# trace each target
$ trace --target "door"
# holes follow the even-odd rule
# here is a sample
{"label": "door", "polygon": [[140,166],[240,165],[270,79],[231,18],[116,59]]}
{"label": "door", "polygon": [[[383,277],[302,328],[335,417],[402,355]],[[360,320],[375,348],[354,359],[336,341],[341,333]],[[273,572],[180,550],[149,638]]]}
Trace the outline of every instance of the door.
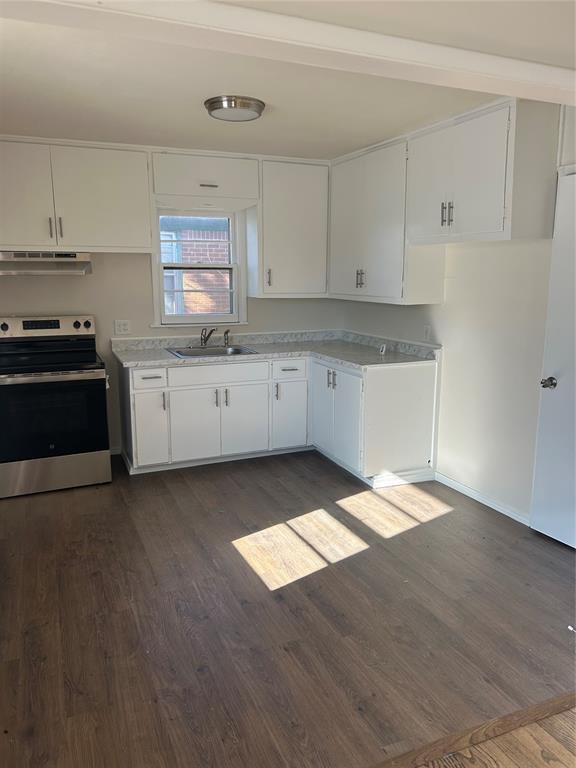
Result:
{"label": "door", "polygon": [[310,421],[311,443],[321,450],[332,454],[333,428],[333,392],[331,388],[332,372],[329,368],[316,362],[312,362],[310,373]]}
{"label": "door", "polygon": [[452,169],[451,155],[452,151],[452,128],[443,128],[431,133],[416,137],[408,142],[407,203],[407,238],[409,242],[418,243],[433,241],[448,234],[446,223],[446,207],[448,200],[448,193],[451,187]]}
{"label": "door", "polygon": [[328,170],[327,166],[263,161],[263,248],[264,292],[268,294],[313,294],[326,292],[327,238],[328,216],[327,209],[328,187]]}
{"label": "door", "polygon": [[55,204],[59,245],[88,248],[93,247],[115,247],[136,250],[149,251],[151,247],[150,214],[147,157],[144,152],[75,147],[53,146],[51,150]]}
{"label": "door", "polygon": [[268,450],[269,442],[269,388],[268,383],[229,386],[221,390],[223,402],[221,412],[221,423],[222,455],[228,455],[263,451]]}
{"label": "door", "polygon": [[576,178],[574,174],[559,177],[549,290],[548,312],[543,367],[543,385],[541,391],[532,506],[530,524],[532,528],[571,546],[576,546],[575,437],[575,405],[576,401],[575,378],[575,239]]}
{"label": "door", "polygon": [[451,128],[453,157],[452,170],[452,185],[449,191],[450,217],[450,232],[454,238],[503,232],[507,164],[509,107],[463,122]]}
{"label": "door", "polygon": [[7,250],[20,247],[37,247],[52,249],[56,246],[56,236],[49,146],[14,142],[0,142],[0,245]]}
{"label": "door", "polygon": [[365,220],[364,191],[366,164],[366,155],[333,166],[331,173],[331,220],[329,288],[331,294],[358,296],[364,293],[357,272],[363,268],[361,246],[367,224]]}
{"label": "door", "polygon": [[358,471],[360,466],[360,431],[362,407],[362,378],[339,371],[333,371],[334,419],[333,448],[331,452],[334,457],[350,468]]}
{"label": "door", "polygon": [[307,381],[278,381],[273,384],[272,417],[272,449],[290,448],[307,445]]}
{"label": "door", "polygon": [[169,414],[171,441],[171,457],[173,462],[186,461],[213,457],[221,455],[220,430],[220,409],[221,399],[219,389],[211,387],[198,389],[174,390],[170,391],[170,405]]}
{"label": "door", "polygon": [[164,391],[143,391],[134,394],[134,423],[137,465],[142,466],[168,463],[170,459],[169,450],[169,430],[167,406],[168,394]]}

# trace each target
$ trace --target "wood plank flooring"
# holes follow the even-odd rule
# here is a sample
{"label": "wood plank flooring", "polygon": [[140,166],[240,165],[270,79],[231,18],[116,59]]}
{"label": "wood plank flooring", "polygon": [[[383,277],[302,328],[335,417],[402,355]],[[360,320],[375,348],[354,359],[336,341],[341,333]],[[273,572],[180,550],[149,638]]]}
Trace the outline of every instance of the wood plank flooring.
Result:
{"label": "wood plank flooring", "polygon": [[[441,485],[430,483],[374,492],[313,452],[131,477],[117,463],[112,484],[0,501],[0,766],[16,768],[366,768],[440,738],[570,691],[573,685],[573,594],[574,552]],[[231,542],[322,509],[369,546],[276,590],[270,590]]]}

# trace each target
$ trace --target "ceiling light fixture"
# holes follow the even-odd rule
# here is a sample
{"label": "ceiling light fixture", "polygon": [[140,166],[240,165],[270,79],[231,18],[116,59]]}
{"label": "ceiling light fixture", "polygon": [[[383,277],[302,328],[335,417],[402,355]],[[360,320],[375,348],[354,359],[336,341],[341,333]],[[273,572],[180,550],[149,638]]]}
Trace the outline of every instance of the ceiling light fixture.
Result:
{"label": "ceiling light fixture", "polygon": [[216,119],[233,122],[251,121],[260,117],[265,107],[265,103],[257,98],[233,95],[224,95],[207,99],[204,104],[210,116]]}

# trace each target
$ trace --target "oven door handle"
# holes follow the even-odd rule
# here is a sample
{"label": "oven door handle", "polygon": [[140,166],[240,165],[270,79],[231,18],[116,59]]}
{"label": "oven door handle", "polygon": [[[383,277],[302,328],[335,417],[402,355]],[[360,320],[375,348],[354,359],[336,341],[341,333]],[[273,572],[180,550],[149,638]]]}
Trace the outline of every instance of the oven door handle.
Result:
{"label": "oven door handle", "polygon": [[104,369],[96,370],[56,372],[50,372],[31,374],[22,374],[0,375],[0,385],[32,384],[41,383],[56,383],[70,381],[78,381],[106,379],[106,373]]}

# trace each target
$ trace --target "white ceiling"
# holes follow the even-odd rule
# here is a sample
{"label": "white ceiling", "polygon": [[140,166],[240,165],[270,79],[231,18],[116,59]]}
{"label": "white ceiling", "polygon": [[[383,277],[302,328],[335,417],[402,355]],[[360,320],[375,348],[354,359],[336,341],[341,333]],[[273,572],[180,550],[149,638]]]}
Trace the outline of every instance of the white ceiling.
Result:
{"label": "white ceiling", "polygon": [[446,45],[486,53],[570,68],[575,67],[575,41],[576,37],[575,4],[572,0],[368,0],[220,0],[216,1],[379,33]]}
{"label": "white ceiling", "polygon": [[[120,142],[190,148],[322,158],[332,158],[470,108],[494,98],[490,95],[453,89],[160,43],[65,27],[3,19],[0,30],[0,133],[57,138]],[[227,92],[255,95],[269,104],[262,119],[248,124],[225,124],[209,118],[203,107],[204,98]]]}

